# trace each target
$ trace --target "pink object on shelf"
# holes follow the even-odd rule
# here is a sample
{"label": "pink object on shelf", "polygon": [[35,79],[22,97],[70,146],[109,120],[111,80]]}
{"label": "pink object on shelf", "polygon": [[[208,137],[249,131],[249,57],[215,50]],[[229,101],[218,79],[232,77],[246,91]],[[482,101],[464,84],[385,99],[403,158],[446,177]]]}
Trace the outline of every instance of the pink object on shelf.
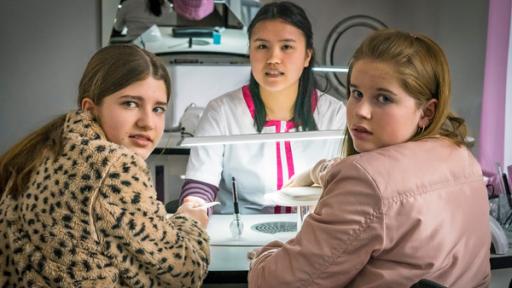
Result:
{"label": "pink object on shelf", "polygon": [[180,15],[191,20],[200,20],[209,15],[213,11],[214,5],[213,0],[174,0],[173,3],[174,10]]}

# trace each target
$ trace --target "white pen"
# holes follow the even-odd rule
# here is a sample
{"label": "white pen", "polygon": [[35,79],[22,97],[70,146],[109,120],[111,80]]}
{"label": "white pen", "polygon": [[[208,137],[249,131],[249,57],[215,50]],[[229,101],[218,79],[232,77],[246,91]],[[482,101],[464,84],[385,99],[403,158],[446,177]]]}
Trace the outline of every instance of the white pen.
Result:
{"label": "white pen", "polygon": [[[207,202],[209,203],[205,203],[195,208],[202,208],[207,209],[214,206],[218,204],[220,204],[220,202]],[[175,214],[173,213],[169,213],[167,214],[166,215],[166,219],[172,218],[171,217]]]}
{"label": "white pen", "polygon": [[207,209],[214,206],[218,204],[220,204],[220,202],[208,202],[210,203],[205,203],[197,207],[198,208],[205,208]]}

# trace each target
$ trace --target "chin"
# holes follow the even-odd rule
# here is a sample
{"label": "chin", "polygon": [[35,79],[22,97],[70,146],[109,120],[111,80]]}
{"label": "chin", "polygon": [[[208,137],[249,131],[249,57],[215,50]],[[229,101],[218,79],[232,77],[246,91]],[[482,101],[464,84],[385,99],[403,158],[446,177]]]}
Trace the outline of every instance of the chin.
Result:
{"label": "chin", "polygon": [[364,145],[356,145],[354,142],[354,148],[358,153],[362,153],[371,151],[375,149],[374,147],[368,147]]}
{"label": "chin", "polygon": [[133,152],[141,157],[145,160],[148,158],[152,151],[150,151],[139,149],[131,149],[132,151]]}

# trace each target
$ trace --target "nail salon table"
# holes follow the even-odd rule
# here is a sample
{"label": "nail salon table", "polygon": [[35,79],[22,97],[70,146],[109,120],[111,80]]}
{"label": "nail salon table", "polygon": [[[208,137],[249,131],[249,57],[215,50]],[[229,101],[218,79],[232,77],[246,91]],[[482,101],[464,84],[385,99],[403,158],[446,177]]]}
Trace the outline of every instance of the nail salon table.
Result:
{"label": "nail salon table", "polygon": [[266,244],[274,240],[285,242],[296,235],[297,214],[266,214],[240,215],[244,226],[243,232],[240,239],[235,239],[231,234],[229,226],[234,217],[231,215],[214,215],[210,216],[207,230],[210,237],[210,244],[211,262],[209,266],[209,271],[204,283],[247,283],[247,272],[249,268],[249,261],[247,257],[247,253]]}
{"label": "nail salon table", "polygon": [[[247,257],[247,253],[266,244],[274,240],[285,242],[296,235],[296,231],[298,214],[266,214],[240,215],[244,226],[242,235],[239,240],[232,237],[229,227],[234,215],[215,215],[210,216],[207,230],[210,237],[210,245],[211,261],[208,274],[204,282],[206,284],[214,284],[247,283],[247,274],[249,267],[249,261]],[[491,269],[508,269],[512,268],[512,246],[507,255],[491,255]],[[510,241],[512,245],[512,236]]]}

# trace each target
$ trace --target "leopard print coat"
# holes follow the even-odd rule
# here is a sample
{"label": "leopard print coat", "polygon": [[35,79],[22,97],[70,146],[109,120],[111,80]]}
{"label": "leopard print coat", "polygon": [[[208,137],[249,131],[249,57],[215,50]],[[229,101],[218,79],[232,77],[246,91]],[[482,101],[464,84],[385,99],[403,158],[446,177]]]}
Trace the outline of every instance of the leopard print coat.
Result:
{"label": "leopard print coat", "polygon": [[15,200],[5,190],[0,200],[0,287],[199,287],[206,275],[209,262],[209,237],[194,219],[176,214],[167,220],[163,204],[157,200],[147,167],[142,158],[123,147],[107,141],[103,131],[88,113],[78,111],[67,114],[63,136],[65,140],[63,153],[57,156],[47,155],[40,166],[32,176],[28,190]]}

